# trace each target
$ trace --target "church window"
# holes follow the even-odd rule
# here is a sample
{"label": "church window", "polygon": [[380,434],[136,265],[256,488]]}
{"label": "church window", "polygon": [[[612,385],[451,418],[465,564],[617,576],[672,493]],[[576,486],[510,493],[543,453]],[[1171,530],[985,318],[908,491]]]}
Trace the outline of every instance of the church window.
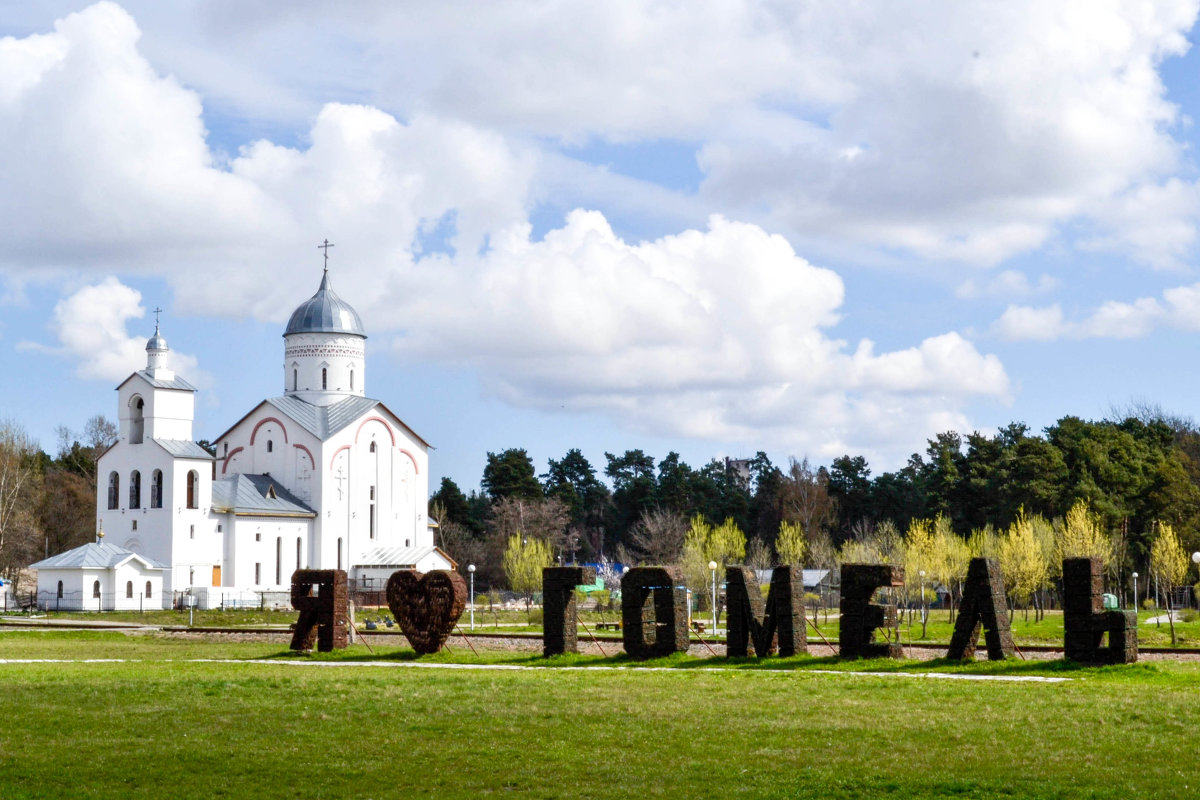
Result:
{"label": "church window", "polygon": [[349,375],[349,382],[350,390],[354,392],[354,371],[355,370],[351,369]]}
{"label": "church window", "polygon": [[130,477],[129,494],[129,509],[140,509],[140,472],[137,470],[133,470]]}
{"label": "church window", "polygon": [[370,504],[369,505],[369,539],[375,539],[376,535],[376,515],[375,492],[375,486],[370,486],[369,493]]}
{"label": "church window", "polygon": [[256,531],[255,536],[255,541],[260,543],[261,539],[261,532]]}
{"label": "church window", "polygon": [[261,585],[261,563],[256,561],[255,566],[255,585]]}
{"label": "church window", "polygon": [[223,457],[227,457],[228,455],[229,444],[230,443],[226,442],[223,445]]}
{"label": "church window", "polygon": [[109,474],[108,493],[108,509],[117,509],[119,504],[119,477],[118,472],[114,471]]}
{"label": "church window", "polygon": [[130,435],[129,440],[131,444],[140,444],[143,442],[144,426],[144,402],[142,398],[135,396],[132,403],[132,411],[130,421]]}
{"label": "church window", "polygon": [[135,518],[132,522],[131,530],[136,531],[138,526],[138,522]]}
{"label": "church window", "polygon": [[410,539],[406,539],[405,542],[405,546],[407,547],[411,546],[411,541]]}
{"label": "church window", "polygon": [[223,531],[223,525],[218,523],[217,528],[217,532],[220,533]]}
{"label": "church window", "polygon": [[302,539],[299,537],[297,537],[296,544],[296,568],[297,570],[301,569],[302,557]]}
{"label": "church window", "polygon": [[133,585],[132,581],[127,581],[126,590],[126,599],[132,599],[133,595]]}
{"label": "church window", "polygon": [[369,448],[369,452],[371,453],[375,453],[377,452],[377,448],[376,444],[373,440],[370,444]]}
{"label": "church window", "polygon": [[64,588],[63,581],[57,581],[57,598],[61,599],[64,594]]}
{"label": "church window", "polygon": [[190,539],[194,539],[195,529],[195,525],[193,524],[194,525],[190,525],[189,532],[189,537]]}
{"label": "church window", "polygon": [[147,581],[145,585],[145,590],[144,594],[145,598],[150,599],[152,596],[152,585],[151,581]]}
{"label": "church window", "polygon": [[93,598],[100,598],[101,594],[100,586],[100,582],[96,579],[93,584],[93,590],[92,594]]}
{"label": "church window", "polygon": [[275,585],[278,585],[282,583],[282,537],[277,537],[276,556]]}
{"label": "church window", "polygon": [[337,569],[339,570],[343,569],[343,563],[342,550],[343,540],[339,537],[337,541]]}
{"label": "church window", "polygon": [[327,389],[327,369],[322,367],[322,390]]}
{"label": "church window", "polygon": [[293,375],[292,373],[293,381],[293,391],[297,391],[298,387],[298,370],[293,368]]}
{"label": "church window", "polygon": [[267,452],[269,453],[273,452],[273,441],[268,439],[267,444]]}
{"label": "church window", "polygon": [[187,508],[192,509],[198,508],[198,502],[199,476],[197,471],[193,470],[188,472],[187,483]]}
{"label": "church window", "polygon": [[163,475],[161,470],[154,470],[152,474],[152,480],[150,502],[150,508],[162,508],[162,491]]}

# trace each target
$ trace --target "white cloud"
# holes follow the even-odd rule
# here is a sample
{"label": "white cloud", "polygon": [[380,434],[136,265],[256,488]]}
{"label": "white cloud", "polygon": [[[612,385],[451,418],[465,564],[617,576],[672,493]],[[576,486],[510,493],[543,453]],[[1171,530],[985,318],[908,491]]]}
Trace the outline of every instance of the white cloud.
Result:
{"label": "white cloud", "polygon": [[[221,164],[207,147],[200,95],[155,71],[138,50],[139,30],[127,13],[104,2],[59,22],[54,33],[31,40],[0,40],[0,63],[16,64],[11,82],[0,71],[0,153],[24,153],[0,185],[0,211],[9,223],[5,264],[26,270],[67,265],[80,270],[152,272],[169,280],[185,312],[282,320],[318,277],[317,239],[335,240],[332,275],[339,292],[362,312],[373,335],[392,334],[402,354],[473,366],[495,394],[521,406],[603,412],[636,429],[715,439],[743,439],[821,454],[834,447],[872,452],[909,446],[915,432],[966,426],[964,410],[974,400],[1007,401],[1011,389],[1003,365],[955,332],[931,336],[913,346],[880,353],[868,340],[853,346],[832,337],[845,291],[838,275],[801,259],[787,241],[760,226],[713,215],[708,227],[634,244],[621,240],[600,211],[575,211],[560,227],[537,239],[528,220],[546,160],[538,145],[512,135],[494,120],[461,121],[446,104],[432,103],[400,120],[375,106],[341,103],[323,105],[301,147],[259,140]],[[125,334],[126,323],[142,313],[137,293],[111,278],[60,302],[55,318],[62,353],[78,360],[86,377],[116,379],[144,364],[143,339]],[[667,96],[639,103],[606,103],[622,119],[607,132],[645,133],[689,104]],[[632,18],[626,31],[609,18],[596,29],[651,49],[667,33]],[[738,97],[727,82],[712,90],[724,97],[664,131],[714,124]],[[850,102],[857,89],[813,73],[803,91],[826,102]],[[676,77],[651,70],[654,93],[676,86]],[[551,103],[531,126],[568,118]],[[753,89],[779,83],[774,70],[763,68]],[[562,79],[583,81],[591,72],[581,62]],[[603,112],[591,108],[579,123],[585,131]],[[935,245],[938,233],[925,231],[911,241]],[[514,104],[534,102],[517,87]],[[767,40],[771,26],[751,14]],[[428,243],[439,225],[447,241]]]}
{"label": "white cloud", "polygon": [[992,328],[993,333],[1007,340],[1034,340],[1047,341],[1061,338],[1082,339],[1127,339],[1144,337],[1162,326],[1185,331],[1200,331],[1200,284],[1165,289],[1161,298],[1145,297],[1130,302],[1112,301],[1105,302],[1081,320],[1068,322],[1058,304],[1041,308],[1026,306],[1010,305]]}
{"label": "white cloud", "polygon": [[[118,381],[146,367],[146,343],[149,336],[130,335],[126,329],[130,321],[143,318],[145,313],[140,292],[121,283],[117,278],[110,276],[98,284],[83,287],[58,302],[55,307],[52,325],[58,344],[56,348],[25,342],[21,346],[70,359],[76,363],[76,374],[83,379]],[[192,356],[172,350],[167,365],[195,382],[207,379]]]}
{"label": "white cloud", "polygon": [[1026,274],[1015,270],[1005,270],[986,280],[973,278],[965,281],[958,286],[954,292],[959,299],[972,299],[983,297],[994,299],[1020,298],[1049,293],[1060,285],[1059,280],[1047,274],[1040,275],[1033,283]]}
{"label": "white cloud", "polygon": [[769,438],[802,451],[818,452],[834,441],[869,448],[910,440],[912,430],[950,421],[963,422],[962,408],[971,399],[1007,400],[1011,386],[1002,364],[955,333],[932,337],[913,348],[881,354],[866,340],[852,352],[825,331],[837,323],[844,287],[836,273],[810,265],[783,239],[752,225],[713,218],[707,231],[691,230],[651,242],[630,245],[616,236],[600,213],[577,211],[542,241],[531,241],[528,226],[518,226],[493,239],[493,249],[477,260],[428,259],[414,265],[412,282],[379,299],[406,323],[395,345],[407,355],[471,364],[500,396],[517,405],[605,412],[641,430],[716,439]]}

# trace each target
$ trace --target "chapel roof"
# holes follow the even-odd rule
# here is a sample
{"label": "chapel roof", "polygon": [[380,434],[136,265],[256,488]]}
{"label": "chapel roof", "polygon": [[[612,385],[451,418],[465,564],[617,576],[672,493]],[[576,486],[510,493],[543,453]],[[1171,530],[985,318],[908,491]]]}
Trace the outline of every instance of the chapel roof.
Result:
{"label": "chapel roof", "polygon": [[407,568],[415,568],[416,564],[429,555],[435,552],[441,555],[453,568],[457,568],[457,562],[441,549],[432,545],[411,547],[378,547],[369,551],[356,561],[354,566],[359,567],[392,568],[398,569]]}
{"label": "chapel roof", "polygon": [[318,291],[309,299],[296,308],[292,313],[283,336],[300,333],[343,333],[366,337],[360,317],[351,305],[337,296],[329,283],[328,272],[324,272]]}
{"label": "chapel roof", "polygon": [[106,542],[91,542],[29,565],[36,569],[62,569],[66,568],[109,569],[120,565],[132,558],[136,558],[152,569],[166,569],[167,565],[128,549]]}
{"label": "chapel roof", "polygon": [[219,513],[232,512],[239,515],[258,516],[295,516],[314,517],[317,513],[268,474],[238,474],[212,482],[212,509]]}
{"label": "chapel roof", "polygon": [[154,438],[153,441],[173,457],[180,458],[191,458],[213,460],[214,456],[194,441]]}

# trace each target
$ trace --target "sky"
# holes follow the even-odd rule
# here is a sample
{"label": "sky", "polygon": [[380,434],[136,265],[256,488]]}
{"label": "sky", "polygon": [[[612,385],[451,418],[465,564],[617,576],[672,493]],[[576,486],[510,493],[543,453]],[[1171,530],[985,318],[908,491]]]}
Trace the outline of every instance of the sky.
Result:
{"label": "sky", "polygon": [[116,384],[141,367],[157,307],[176,371],[198,386],[195,437],[214,439],[263,398],[283,393],[282,331],[290,312],[318,288],[327,238],[332,286],[360,312],[369,335],[365,386],[431,444],[431,491],[444,475],[476,489],[488,452],[525,447],[539,471],[577,447],[602,471],[605,452],[679,453],[692,465],[764,451],[777,463],[863,454],[876,474],[899,467],[940,431],[987,432],[1019,420],[1037,432],[1068,414],[1096,420],[1141,403],[1186,417],[1199,410],[1200,277],[1196,264],[1200,203],[1196,119],[1200,114],[1200,56],[1192,46],[1200,0],[831,2],[671,2],[347,3],[316,0],[68,2],[0,0],[0,417],[16,422],[53,454],[58,425],[78,430],[96,413],[116,418]]}

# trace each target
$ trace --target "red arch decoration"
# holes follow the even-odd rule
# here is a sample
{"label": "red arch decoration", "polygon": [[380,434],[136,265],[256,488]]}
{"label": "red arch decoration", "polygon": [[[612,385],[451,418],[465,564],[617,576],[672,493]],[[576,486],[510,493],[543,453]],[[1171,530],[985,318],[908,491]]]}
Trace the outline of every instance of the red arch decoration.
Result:
{"label": "red arch decoration", "polygon": [[413,454],[408,450],[403,448],[399,448],[400,452],[404,454],[409,457],[413,464],[414,470],[414,474],[420,474],[419,463]]}
{"label": "red arch decoration", "polygon": [[257,432],[261,427],[269,422],[274,422],[279,424],[285,438],[285,443],[289,442],[286,428],[282,422],[277,417],[266,417],[255,425],[250,438],[250,445],[253,446]]}
{"label": "red arch decoration", "polygon": [[330,469],[332,469],[334,462],[339,454],[343,451],[347,451],[351,450],[350,445],[344,445],[339,448],[332,454],[330,462]]}
{"label": "red arch decoration", "polygon": [[236,454],[244,450],[244,447],[237,447],[226,455],[223,460],[222,474],[225,474],[230,461]]}
{"label": "red arch decoration", "polygon": [[315,459],[313,455],[309,449],[305,446],[301,444],[294,444],[293,447],[304,452],[309,458],[313,470],[315,470]]}
{"label": "red arch decoration", "polygon": [[356,432],[355,439],[355,443],[357,443],[362,430],[369,422],[376,421],[382,423],[389,434],[392,446],[396,446],[395,436],[389,424],[381,416],[372,416],[363,420]]}

